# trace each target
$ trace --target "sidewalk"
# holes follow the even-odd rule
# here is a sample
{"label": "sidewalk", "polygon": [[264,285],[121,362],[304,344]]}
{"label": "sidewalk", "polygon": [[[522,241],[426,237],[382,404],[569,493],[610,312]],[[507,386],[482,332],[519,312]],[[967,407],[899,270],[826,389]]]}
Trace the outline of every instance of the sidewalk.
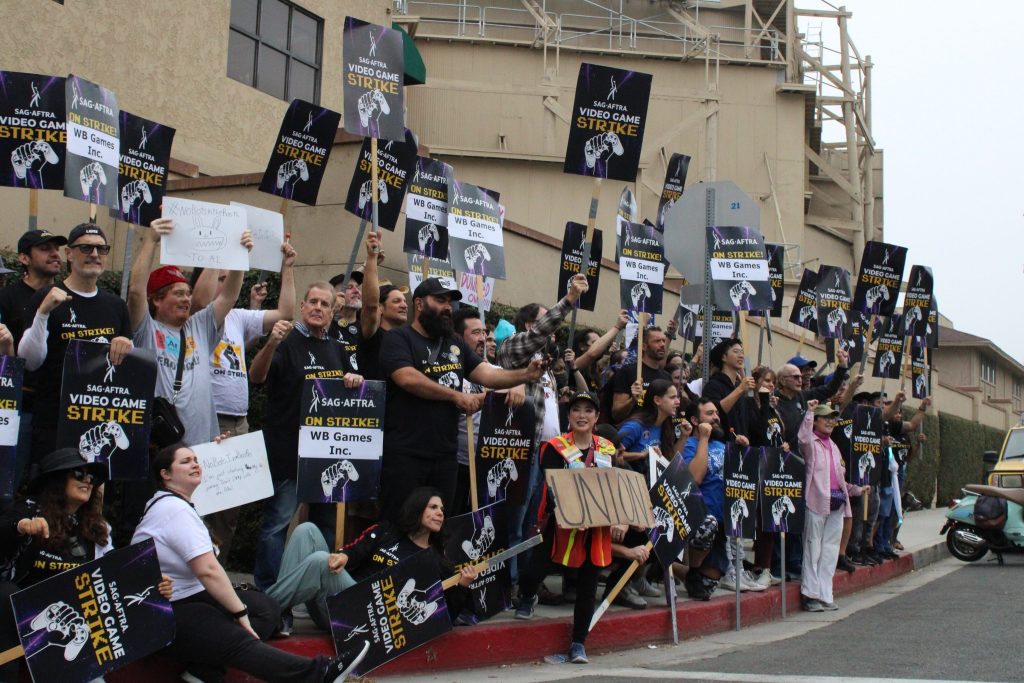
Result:
{"label": "sidewalk", "polygon": [[[535,618],[529,622],[515,620],[512,612],[506,612],[474,627],[460,627],[372,673],[373,678],[415,673],[425,674],[520,662],[538,661],[547,655],[564,650],[568,643],[572,605],[556,607],[538,606]],[[939,534],[945,515],[945,508],[908,513],[899,537],[906,549],[901,558],[875,567],[860,567],[852,574],[841,572],[835,577],[834,590],[838,597],[874,586],[937,561],[947,555],[943,538]],[[647,644],[671,642],[671,614],[663,599],[652,599],[650,607],[642,611],[613,607],[604,616],[587,640],[587,652],[595,654]],[[735,629],[735,594],[719,590],[709,602],[691,601],[682,594],[677,602],[677,621],[680,641]],[[763,592],[741,594],[741,625],[746,626],[781,619],[781,592],[777,586]],[[276,647],[302,655],[333,654],[333,645],[326,635],[301,628],[291,638],[271,641]],[[145,666],[153,662],[149,660],[125,668],[108,677],[112,683],[146,679],[150,683],[180,679],[161,676],[165,667]],[[799,585],[787,583],[787,614],[799,611]],[[234,682],[255,680],[233,670],[227,680]],[[295,626],[303,626],[303,620],[298,619]]]}

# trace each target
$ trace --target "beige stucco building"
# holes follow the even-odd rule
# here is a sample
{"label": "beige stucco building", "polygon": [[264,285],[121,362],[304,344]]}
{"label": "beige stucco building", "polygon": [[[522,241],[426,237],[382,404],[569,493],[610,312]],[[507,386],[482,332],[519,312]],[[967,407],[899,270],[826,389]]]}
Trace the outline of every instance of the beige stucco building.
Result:
{"label": "beige stucco building", "polygon": [[[632,188],[643,216],[654,216],[668,158],[676,151],[692,156],[687,183],[732,179],[757,204],[766,241],[787,243],[787,306],[802,268],[828,263],[854,270],[865,239],[884,239],[882,151],[871,135],[871,59],[850,40],[851,14],[811,0],[799,11],[792,0],[734,0],[674,2],[627,0],[502,0],[419,2],[412,0],[183,0],[172,2],[24,0],[0,5],[0,23],[17,27],[2,47],[4,69],[52,74],[76,73],[114,90],[123,109],[175,127],[170,193],[217,202],[236,200],[278,210],[279,200],[256,190],[290,95],[301,95],[340,112],[342,23],[347,14],[380,24],[400,23],[413,37],[427,68],[427,83],[407,88],[407,125],[419,135],[422,150],[451,164],[460,179],[498,190],[506,207],[505,242],[510,279],[497,283],[495,299],[513,305],[554,299],[561,236],[566,220],[585,222],[592,185],[588,179],[561,172],[578,66],[586,60],[653,74],[653,89],[639,175]],[[292,203],[285,222],[299,253],[299,285],[344,270],[359,221],[342,209],[360,140],[339,131],[316,208]],[[40,197],[39,226],[63,232],[88,216],[88,206],[46,190]],[[28,221],[27,192],[0,187],[0,245],[13,245]],[[777,366],[798,349],[822,362],[825,353],[813,342],[800,343],[799,329],[776,319],[774,345],[763,357]],[[618,308],[616,269],[607,250],[597,312],[580,314],[582,322],[607,327]],[[622,183],[605,182],[596,225],[610,235]],[[406,278],[399,233],[384,235],[387,275],[397,282]],[[116,243],[111,267],[119,268],[131,227],[102,215],[99,221]],[[799,31],[808,22],[835,24],[840,40],[829,46]],[[684,274],[670,269],[665,306],[671,311]],[[976,418],[999,427],[1014,418],[1009,410],[976,413]],[[758,328],[752,323],[748,337],[754,346]]]}

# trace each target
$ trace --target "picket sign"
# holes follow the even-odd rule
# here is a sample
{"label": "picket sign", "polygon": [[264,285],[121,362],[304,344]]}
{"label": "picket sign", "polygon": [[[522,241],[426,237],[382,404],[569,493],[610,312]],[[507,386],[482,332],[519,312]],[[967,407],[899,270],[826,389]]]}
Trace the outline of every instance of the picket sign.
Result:
{"label": "picket sign", "polygon": [[472,414],[465,414],[467,434],[467,441],[469,465],[469,472],[471,503],[471,510],[475,512],[479,507],[478,492],[476,472],[475,444]]}
{"label": "picket sign", "polygon": [[[520,554],[533,547],[543,542],[542,534],[538,533],[530,538],[502,552],[495,555],[484,561],[473,565],[473,569],[479,573]],[[461,574],[455,574],[443,580],[442,586],[445,591],[457,585],[461,579]]]}
{"label": "picket sign", "polygon": [[868,323],[867,328],[864,333],[864,338],[861,361],[860,362],[860,374],[864,374],[868,356],[868,352],[872,339],[873,333],[877,318],[877,314],[872,314]]}
{"label": "picket sign", "polygon": [[[599,203],[602,177],[594,176],[593,187],[587,224],[585,241],[580,269],[580,273],[585,276],[589,268],[593,240]],[[578,301],[571,313],[570,326],[567,343],[567,348],[572,349],[574,345],[574,341],[577,321]]]}
{"label": "picket sign", "polygon": [[[382,232],[379,227],[379,212],[378,163],[377,159],[378,147],[377,137],[371,137],[370,142],[371,160],[370,158],[371,174],[372,228],[377,235],[379,240],[382,240]],[[345,275],[343,282],[347,284],[350,280],[351,275],[358,257],[359,248],[365,235],[366,223],[365,217],[361,221],[348,263],[346,267]],[[378,251],[380,247],[374,247],[374,254]],[[426,265],[424,265],[424,275],[426,272]]]}
{"label": "picket sign", "polygon": [[[590,623],[588,631],[592,631],[596,624],[606,611],[617,596],[625,586],[640,565],[639,561],[634,560],[629,566],[623,575],[606,597],[596,609]],[[648,541],[644,547],[650,553],[653,548],[653,543]]]}

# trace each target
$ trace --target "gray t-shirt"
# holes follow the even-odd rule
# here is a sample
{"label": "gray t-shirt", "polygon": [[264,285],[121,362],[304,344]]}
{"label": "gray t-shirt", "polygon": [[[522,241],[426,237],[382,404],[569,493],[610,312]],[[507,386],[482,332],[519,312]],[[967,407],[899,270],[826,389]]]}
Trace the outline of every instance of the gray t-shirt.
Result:
{"label": "gray t-shirt", "polygon": [[[186,348],[181,390],[174,402],[178,415],[186,429],[183,441],[189,445],[207,443],[218,435],[218,425],[213,400],[211,380],[211,354],[220,335],[212,304],[189,317],[185,325]],[[155,395],[171,399],[180,351],[180,329],[163,324],[147,315],[134,333],[134,343],[136,347],[150,349],[155,351],[158,371]]]}

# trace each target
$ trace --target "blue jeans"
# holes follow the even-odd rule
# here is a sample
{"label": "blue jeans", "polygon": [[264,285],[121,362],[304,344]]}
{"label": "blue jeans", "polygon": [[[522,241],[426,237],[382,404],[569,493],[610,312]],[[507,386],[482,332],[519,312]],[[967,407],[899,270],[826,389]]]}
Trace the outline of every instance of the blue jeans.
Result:
{"label": "blue jeans", "polygon": [[[509,529],[508,534],[509,548],[519,544],[526,538],[533,535],[530,532],[537,522],[537,515],[539,507],[543,481],[543,472],[537,463],[536,454],[531,460],[525,503],[522,505],[509,508]],[[529,564],[529,557],[531,550],[510,559],[508,564],[510,568],[511,582],[514,584],[518,583],[518,562],[521,558],[525,566]]]}
{"label": "blue jeans", "polygon": [[[258,540],[254,570],[254,582],[260,590],[265,591],[276,582],[280,568],[285,546],[287,530],[299,504],[297,497],[296,480],[274,480],[274,495],[262,502],[262,519]],[[329,548],[334,544],[335,515],[335,506],[330,504],[309,504],[309,520],[318,526]]]}

